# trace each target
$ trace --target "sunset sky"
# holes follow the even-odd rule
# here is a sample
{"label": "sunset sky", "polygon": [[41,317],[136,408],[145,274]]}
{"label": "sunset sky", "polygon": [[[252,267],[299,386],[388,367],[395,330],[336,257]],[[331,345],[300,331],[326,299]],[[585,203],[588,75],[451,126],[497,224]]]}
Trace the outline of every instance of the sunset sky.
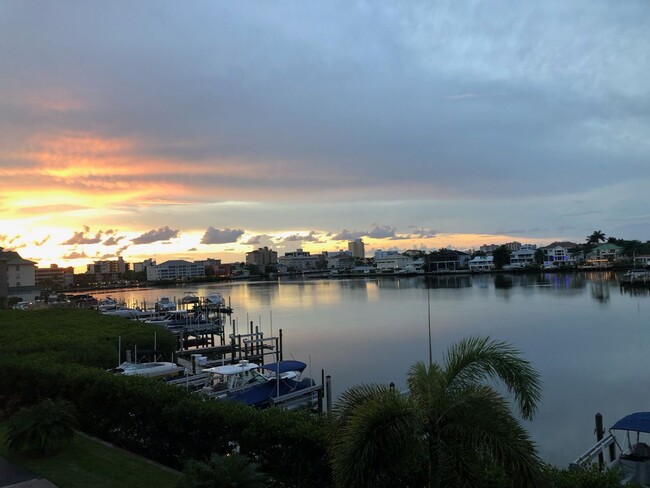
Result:
{"label": "sunset sky", "polygon": [[469,1],[258,1],[56,1],[4,0],[0,5],[0,245],[44,266],[54,263],[82,268],[93,260],[123,257],[126,261],[219,258],[227,262],[244,260],[244,253],[266,244],[282,254],[300,247],[312,251],[347,249],[346,240],[363,237],[367,250],[451,247],[461,249],[514,240],[543,244],[558,240],[583,241],[594,229],[619,238],[650,240],[650,4],[647,0]]}

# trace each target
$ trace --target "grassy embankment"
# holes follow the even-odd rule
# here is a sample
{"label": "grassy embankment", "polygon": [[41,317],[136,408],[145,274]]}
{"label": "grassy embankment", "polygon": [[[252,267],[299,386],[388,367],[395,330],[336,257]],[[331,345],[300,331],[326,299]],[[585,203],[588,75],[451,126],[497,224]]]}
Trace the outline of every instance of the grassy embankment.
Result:
{"label": "grassy embankment", "polygon": [[39,458],[17,455],[9,452],[4,442],[6,430],[6,426],[0,423],[0,454],[11,462],[27,469],[52,482],[60,488],[138,488],[142,487],[173,488],[179,479],[179,475],[152,463],[145,459],[77,434],[71,445],[58,455],[45,458]]}

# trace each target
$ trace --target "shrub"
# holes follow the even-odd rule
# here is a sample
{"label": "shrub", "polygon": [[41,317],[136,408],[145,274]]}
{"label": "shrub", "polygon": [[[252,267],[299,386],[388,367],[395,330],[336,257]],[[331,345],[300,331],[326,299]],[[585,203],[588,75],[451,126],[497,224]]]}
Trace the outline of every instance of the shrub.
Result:
{"label": "shrub", "polygon": [[6,440],[7,446],[11,451],[42,455],[51,455],[59,452],[69,445],[72,440],[76,423],[73,407],[70,403],[62,400],[55,401],[47,399],[37,404],[22,409],[9,419]]}
{"label": "shrub", "polygon": [[208,462],[192,461],[186,463],[183,471],[185,476],[179,485],[185,488],[219,488],[226,487],[249,488],[261,488],[267,485],[267,476],[260,471],[260,465],[252,462],[245,456],[236,453],[222,456],[214,453]]}

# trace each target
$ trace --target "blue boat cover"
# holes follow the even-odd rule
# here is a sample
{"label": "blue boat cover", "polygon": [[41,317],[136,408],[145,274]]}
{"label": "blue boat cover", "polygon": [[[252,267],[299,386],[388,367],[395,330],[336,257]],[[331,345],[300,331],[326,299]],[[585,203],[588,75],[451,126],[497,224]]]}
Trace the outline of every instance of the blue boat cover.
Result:
{"label": "blue boat cover", "polygon": [[297,371],[302,372],[306,368],[306,364],[302,362],[294,360],[285,360],[280,362],[263,365],[262,368],[268,370],[277,374],[281,374],[292,371]]}
{"label": "blue boat cover", "polygon": [[613,425],[610,430],[623,430],[650,433],[650,412],[638,412],[629,415],[620,420]]}

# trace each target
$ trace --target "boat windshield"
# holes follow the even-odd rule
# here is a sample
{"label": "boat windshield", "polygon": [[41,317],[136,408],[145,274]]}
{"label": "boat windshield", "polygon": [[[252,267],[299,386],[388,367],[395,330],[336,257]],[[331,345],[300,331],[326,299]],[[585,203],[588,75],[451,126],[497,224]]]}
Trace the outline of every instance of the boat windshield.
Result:
{"label": "boat windshield", "polygon": [[210,379],[210,386],[216,391],[222,391],[236,388],[240,388],[249,385],[266,382],[269,379],[255,370],[249,370],[236,373],[237,374],[229,374],[213,373]]}

